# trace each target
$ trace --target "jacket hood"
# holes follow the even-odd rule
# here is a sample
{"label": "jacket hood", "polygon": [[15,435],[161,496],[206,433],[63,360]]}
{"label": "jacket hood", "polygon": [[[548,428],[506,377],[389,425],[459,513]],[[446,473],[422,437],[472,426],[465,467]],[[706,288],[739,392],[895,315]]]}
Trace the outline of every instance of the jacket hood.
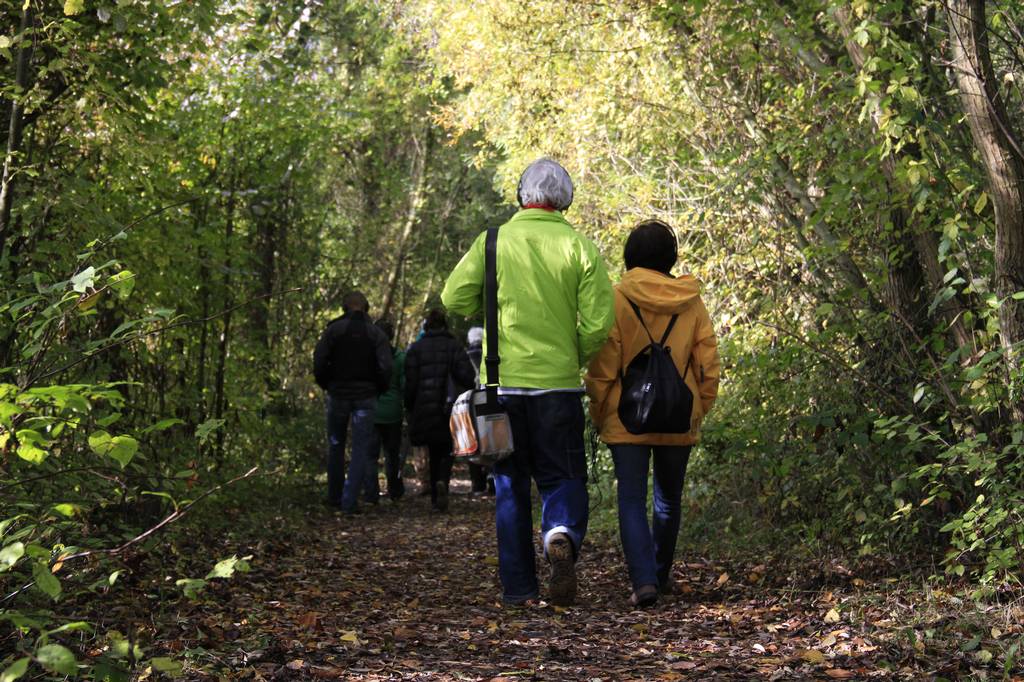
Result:
{"label": "jacket hood", "polygon": [[699,297],[700,289],[699,281],[693,275],[683,275],[679,277],[671,277],[650,269],[637,267],[626,271],[617,287],[618,291],[642,308],[658,313],[669,314],[680,313]]}

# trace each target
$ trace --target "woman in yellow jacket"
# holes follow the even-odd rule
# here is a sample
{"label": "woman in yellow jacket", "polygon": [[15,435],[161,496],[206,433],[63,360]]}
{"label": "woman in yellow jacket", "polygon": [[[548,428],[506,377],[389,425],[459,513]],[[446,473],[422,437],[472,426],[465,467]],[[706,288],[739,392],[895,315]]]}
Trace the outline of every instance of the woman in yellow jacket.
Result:
{"label": "woman in yellow jacket", "polygon": [[[677,260],[677,242],[671,227],[659,221],[648,221],[637,226],[629,235],[624,250],[626,272],[615,290],[615,323],[604,346],[590,364],[586,380],[592,419],[612,453],[618,485],[619,524],[620,534],[633,590],[630,603],[646,607],[656,603],[659,591],[667,594],[673,589],[670,574],[681,517],[681,493],[691,447],[699,440],[701,423],[717,397],[720,369],[716,337],[707,311],[699,293],[699,283],[692,275],[673,277],[670,272]],[[664,345],[670,349],[671,358],[694,397],[689,432],[631,434],[619,419],[618,408],[625,369],[654,339],[660,340],[675,315],[675,322]],[[654,501],[652,524],[648,524],[646,510],[648,467],[653,453]],[[640,310],[640,319],[632,304]]]}

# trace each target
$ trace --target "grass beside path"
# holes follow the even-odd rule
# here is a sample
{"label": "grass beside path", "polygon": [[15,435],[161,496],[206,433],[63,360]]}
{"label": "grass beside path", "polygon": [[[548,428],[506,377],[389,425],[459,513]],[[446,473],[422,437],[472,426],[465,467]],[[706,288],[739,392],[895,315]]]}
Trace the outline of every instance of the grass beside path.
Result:
{"label": "grass beside path", "polygon": [[623,560],[612,534],[593,535],[579,564],[580,592],[577,607],[561,609],[544,604],[525,608],[502,607],[497,583],[492,498],[473,498],[456,489],[449,514],[430,513],[428,498],[411,496],[394,505],[387,501],[357,517],[342,517],[309,502],[256,531],[251,541],[226,550],[253,555],[251,572],[228,581],[215,581],[194,602],[165,593],[163,606],[141,614],[153,591],[144,578],[137,581],[134,604],[106,605],[107,617],[134,620],[149,653],[184,659],[188,679],[530,680],[833,679],[958,679],[985,674],[1003,678],[1006,651],[1021,639],[1021,603],[966,614],[953,595],[886,582],[870,583],[836,572],[812,590],[799,571],[755,564],[724,564],[683,554],[676,575],[684,594],[666,597],[651,611],[631,610]]}

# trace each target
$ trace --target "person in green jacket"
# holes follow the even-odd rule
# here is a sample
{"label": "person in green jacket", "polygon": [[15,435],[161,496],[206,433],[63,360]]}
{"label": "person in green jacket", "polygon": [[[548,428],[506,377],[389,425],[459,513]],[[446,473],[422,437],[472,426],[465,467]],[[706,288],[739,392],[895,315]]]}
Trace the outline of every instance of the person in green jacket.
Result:
{"label": "person in green jacket", "polygon": [[384,317],[376,321],[376,326],[384,333],[392,347],[393,363],[390,384],[388,390],[379,396],[375,420],[375,437],[370,451],[372,456],[365,480],[364,495],[368,503],[376,504],[380,494],[379,478],[378,473],[379,469],[380,449],[384,450],[388,497],[396,501],[404,495],[404,482],[402,478],[403,463],[401,453],[403,408],[402,404],[405,385],[405,352],[394,345],[395,332],[393,323]]}
{"label": "person in green jacket", "polygon": [[[541,527],[545,554],[550,566],[549,599],[557,605],[572,605],[577,591],[575,564],[588,524],[588,503],[581,370],[604,343],[614,320],[613,291],[598,248],[569,224],[562,213],[572,204],[573,186],[567,171],[554,160],[543,158],[532,163],[521,176],[516,197],[522,209],[498,230],[497,250],[498,306],[498,340],[500,359],[500,399],[510,416],[516,452],[494,466],[499,571],[506,603],[523,603],[539,597],[535,565],[532,522],[531,479],[535,480],[542,499]],[[477,315],[484,306],[485,236],[483,232],[451,273],[442,292],[442,302],[452,312],[468,316]]]}

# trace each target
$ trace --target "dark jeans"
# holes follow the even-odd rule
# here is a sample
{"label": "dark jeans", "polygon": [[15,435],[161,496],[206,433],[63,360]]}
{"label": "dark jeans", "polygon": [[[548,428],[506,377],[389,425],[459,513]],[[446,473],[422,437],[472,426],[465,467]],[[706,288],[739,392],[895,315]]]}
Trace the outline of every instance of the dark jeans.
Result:
{"label": "dark jeans", "polygon": [[398,499],[404,495],[404,483],[402,479],[402,468],[404,464],[401,451],[402,431],[402,423],[383,424],[379,423],[375,425],[374,442],[369,470],[367,474],[364,492],[367,501],[376,501],[380,493],[378,474],[379,456],[383,448],[385,459],[385,470],[388,496],[392,499]]}
{"label": "dark jeans", "polygon": [[[691,446],[610,445],[618,486],[619,527],[621,540],[633,589],[646,585],[664,586],[669,580],[681,519],[681,502],[682,490]],[[653,472],[654,487],[652,520],[649,526],[647,518],[647,498],[648,464],[653,451]]]}
{"label": "dark jeans", "polygon": [[441,439],[427,444],[428,452],[430,481],[429,479],[431,500],[432,504],[436,504],[437,498],[437,482],[443,482],[449,486],[454,462],[454,458],[452,453],[453,443],[450,436],[446,439]]}
{"label": "dark jeans", "polygon": [[550,393],[534,396],[501,396],[501,402],[509,412],[516,452],[494,466],[499,573],[506,602],[518,602],[538,596],[532,517],[531,478],[536,481],[542,502],[541,525],[545,550],[552,535],[563,532],[570,538],[577,556],[586,533],[589,511],[586,462],[583,434],[584,418],[580,395],[575,393]]}
{"label": "dark jeans", "polygon": [[[328,393],[326,415],[328,441],[327,458],[328,488],[328,503],[342,507],[346,511],[353,511],[357,506],[359,490],[362,486],[372,447],[376,398],[357,400],[335,398]],[[352,454],[347,477],[345,469],[345,452],[350,418],[352,425]]]}
{"label": "dark jeans", "polygon": [[487,488],[487,482],[489,471],[489,467],[482,465],[470,463],[468,464],[471,483],[471,488],[473,492],[484,492]]}

